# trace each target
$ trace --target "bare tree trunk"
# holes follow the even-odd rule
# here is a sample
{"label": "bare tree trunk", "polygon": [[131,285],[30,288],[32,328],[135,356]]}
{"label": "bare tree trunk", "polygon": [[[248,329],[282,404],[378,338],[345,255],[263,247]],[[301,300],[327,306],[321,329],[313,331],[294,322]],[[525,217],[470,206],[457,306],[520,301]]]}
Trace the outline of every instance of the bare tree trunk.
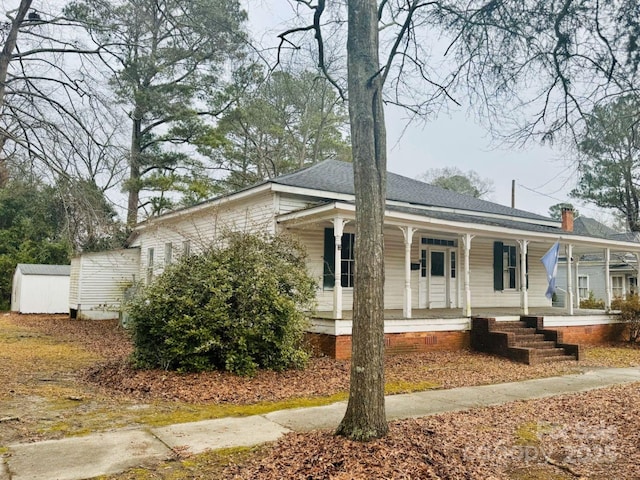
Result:
{"label": "bare tree trunk", "polygon": [[[32,0],[21,0],[17,13],[11,24],[7,38],[0,54],[0,112],[4,105],[4,100],[6,92],[6,83],[9,65],[11,61],[13,53],[16,47],[19,29],[23,22],[32,3]],[[2,152],[7,139],[6,135],[0,133],[0,186],[4,186],[8,179],[8,171],[6,163],[6,159],[2,156]]]}
{"label": "bare tree trunk", "polygon": [[359,441],[366,441],[386,435],[388,428],[386,421],[384,397],[384,258],[383,231],[386,190],[386,136],[379,69],[377,2],[373,0],[349,0],[348,5],[348,87],[356,203],[356,218],[354,300],[350,394],[346,413],[336,433]]}
{"label": "bare tree trunk", "polygon": [[140,182],[141,173],[140,168],[141,142],[141,120],[137,107],[133,117],[132,136],[130,154],[129,177],[127,182],[128,186],[127,228],[133,228],[137,222],[137,218],[139,202]]}
{"label": "bare tree trunk", "polygon": [[6,81],[9,65],[12,58],[13,52],[16,46],[19,29],[22,24],[31,5],[32,0],[21,0],[16,16],[13,20],[4,46],[0,54],[0,107],[2,107],[4,103],[4,99],[6,88]]}

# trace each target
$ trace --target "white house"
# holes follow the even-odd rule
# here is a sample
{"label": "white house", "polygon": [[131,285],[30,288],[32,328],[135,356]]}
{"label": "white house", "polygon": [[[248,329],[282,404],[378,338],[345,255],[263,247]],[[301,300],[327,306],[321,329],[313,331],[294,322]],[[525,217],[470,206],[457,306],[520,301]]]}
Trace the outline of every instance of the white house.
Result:
{"label": "white house", "polygon": [[45,313],[53,314],[58,313],[66,313],[68,309],[68,302],[70,283],[70,267],[66,265],[18,264],[14,273],[12,284],[11,310],[20,313],[32,313],[36,314]]}
{"label": "white house", "polygon": [[[623,240],[612,240],[573,231],[571,218],[567,215],[563,222],[525,211],[463,195],[389,172],[385,218],[385,307],[388,311],[385,328],[390,346],[401,337],[425,345],[458,347],[468,343],[471,315],[484,314],[500,315],[506,318],[551,311],[551,301],[544,296],[548,285],[545,269],[539,260],[556,241],[560,241],[568,257],[593,250],[640,252],[640,244]],[[311,331],[333,355],[350,342],[355,230],[355,211],[352,164],[336,161],[326,161],[294,173],[278,177],[249,188],[142,222],[134,230],[128,245],[140,250],[139,278],[148,283],[179,255],[196,252],[216,241],[224,230],[289,234],[298,238],[307,247],[309,271],[318,281],[317,310]],[[559,328],[583,327],[593,320],[605,325],[616,320],[606,315],[596,320],[575,314],[572,299],[565,310],[554,309],[544,320]],[[577,286],[569,284],[568,296],[573,297]],[[565,266],[571,279],[573,266],[570,262]]]}
{"label": "white house", "polygon": [[130,287],[139,279],[140,265],[139,249],[131,248],[100,252],[94,252],[84,253],[73,258],[71,262],[70,274],[71,278],[71,287],[67,294],[66,301],[67,310],[72,318],[98,320],[119,318],[122,303],[126,290]]}

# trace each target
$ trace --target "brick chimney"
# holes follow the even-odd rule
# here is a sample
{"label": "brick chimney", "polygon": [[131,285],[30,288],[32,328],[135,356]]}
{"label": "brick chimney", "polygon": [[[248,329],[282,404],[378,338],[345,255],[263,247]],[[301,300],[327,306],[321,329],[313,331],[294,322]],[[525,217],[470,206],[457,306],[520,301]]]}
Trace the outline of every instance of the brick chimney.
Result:
{"label": "brick chimney", "polygon": [[561,211],[562,229],[567,232],[573,232],[574,228],[574,212],[573,208],[569,207],[563,207]]}

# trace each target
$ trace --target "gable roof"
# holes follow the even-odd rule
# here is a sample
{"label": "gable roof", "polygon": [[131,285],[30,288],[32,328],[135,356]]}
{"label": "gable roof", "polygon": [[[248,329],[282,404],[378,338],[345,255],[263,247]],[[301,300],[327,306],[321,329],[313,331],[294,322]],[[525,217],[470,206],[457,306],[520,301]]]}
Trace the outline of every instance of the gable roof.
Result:
{"label": "gable roof", "polygon": [[[418,205],[501,215],[548,222],[554,222],[550,218],[522,210],[516,209],[449,190],[407,177],[389,172],[387,176],[387,200],[398,201]],[[269,182],[281,185],[353,195],[354,189],[353,167],[351,163],[334,160],[327,160],[305,169],[271,179]]]}
{"label": "gable roof", "polygon": [[65,276],[70,276],[70,265],[56,265],[34,264],[18,264],[16,269],[19,269],[23,275]]}

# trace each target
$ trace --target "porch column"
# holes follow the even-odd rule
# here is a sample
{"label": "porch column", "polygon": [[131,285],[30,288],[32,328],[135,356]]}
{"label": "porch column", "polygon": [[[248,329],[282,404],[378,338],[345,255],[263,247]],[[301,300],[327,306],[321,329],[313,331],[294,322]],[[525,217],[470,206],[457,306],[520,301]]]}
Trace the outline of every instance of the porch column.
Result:
{"label": "porch column", "polygon": [[574,298],[574,302],[575,308],[579,308],[580,306],[580,293],[579,288],[580,290],[579,273],[579,260],[576,260],[575,265],[575,269]]}
{"label": "porch column", "polygon": [[605,263],[605,308],[608,312],[611,308],[612,294],[611,288],[610,267],[610,249],[606,247],[604,251]]}
{"label": "porch column", "polygon": [[470,277],[470,254],[471,242],[474,236],[467,233],[462,236],[462,241],[464,249],[464,286],[465,294],[464,315],[467,317],[471,317],[471,300]]}
{"label": "porch column", "polygon": [[334,254],[334,269],[333,314],[334,319],[342,319],[342,309],[343,311],[342,303],[343,299],[342,297],[341,274],[341,245],[344,226],[348,221],[339,217],[333,219],[332,222],[334,226],[335,247]]}
{"label": "porch column", "polygon": [[526,270],[527,260],[527,254],[529,241],[524,239],[518,241],[520,248],[520,263],[521,267],[520,269],[521,277],[520,281],[521,299],[521,308],[524,315],[528,315],[529,311],[528,304],[527,272]]}
{"label": "porch column", "polygon": [[567,244],[565,248],[566,257],[567,261],[567,287],[566,292],[565,307],[569,315],[573,315],[574,311],[573,294],[573,290],[572,265],[573,261],[572,256],[573,252],[572,248],[573,248],[572,244]]}
{"label": "porch column", "polygon": [[635,255],[636,263],[636,288],[635,293],[636,295],[640,295],[640,253],[635,252],[637,253],[633,254]]}
{"label": "porch column", "polygon": [[405,282],[404,295],[403,314],[404,318],[411,318],[412,314],[411,276],[411,248],[413,235],[417,229],[410,227],[399,227],[403,233],[405,250]]}

